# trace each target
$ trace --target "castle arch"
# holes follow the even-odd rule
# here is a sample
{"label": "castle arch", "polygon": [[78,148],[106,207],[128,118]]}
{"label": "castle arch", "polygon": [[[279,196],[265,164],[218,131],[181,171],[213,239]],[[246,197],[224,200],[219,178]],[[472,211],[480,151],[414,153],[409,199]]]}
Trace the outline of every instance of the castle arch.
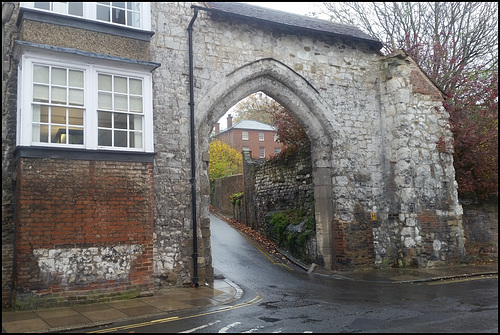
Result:
{"label": "castle arch", "polygon": [[[201,162],[201,153],[208,151],[208,140],[212,127],[223,114],[240,100],[253,93],[260,91],[271,97],[292,113],[301,124],[311,141],[311,152],[315,201],[315,213],[319,255],[323,258],[325,268],[331,268],[332,240],[332,223],[334,215],[335,201],[335,185],[332,185],[332,175],[343,174],[342,170],[333,164],[334,157],[345,156],[342,138],[341,128],[333,126],[331,122],[321,122],[329,116],[333,114],[328,105],[312,85],[290,68],[273,59],[263,59],[241,67],[229,74],[217,85],[212,88],[195,106],[195,119],[197,142],[198,161]],[[208,175],[206,165],[198,164],[200,170],[198,176],[200,185],[208,183]],[[203,198],[198,205],[208,207],[208,198]]]}

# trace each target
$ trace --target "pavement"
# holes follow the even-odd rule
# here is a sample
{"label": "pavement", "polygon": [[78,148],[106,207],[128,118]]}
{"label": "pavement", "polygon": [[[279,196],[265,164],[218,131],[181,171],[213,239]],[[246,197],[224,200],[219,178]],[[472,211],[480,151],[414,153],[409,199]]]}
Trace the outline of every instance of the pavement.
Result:
{"label": "pavement", "polygon": [[[34,310],[30,311],[2,311],[2,333],[33,333],[75,331],[88,329],[94,327],[110,325],[124,321],[130,321],[153,317],[165,317],[171,314],[182,310],[199,309],[232,303],[242,297],[243,291],[234,283],[218,274],[212,286],[200,286],[196,288],[174,288],[157,291],[154,296],[92,304]],[[474,277],[498,276],[498,262],[450,266],[446,267],[418,269],[400,268],[378,269],[368,269],[349,272],[343,271],[332,271],[328,272],[312,266],[308,267],[292,258],[288,258],[306,271],[322,276],[328,276],[334,279],[365,282],[394,283],[410,283],[436,281]]]}

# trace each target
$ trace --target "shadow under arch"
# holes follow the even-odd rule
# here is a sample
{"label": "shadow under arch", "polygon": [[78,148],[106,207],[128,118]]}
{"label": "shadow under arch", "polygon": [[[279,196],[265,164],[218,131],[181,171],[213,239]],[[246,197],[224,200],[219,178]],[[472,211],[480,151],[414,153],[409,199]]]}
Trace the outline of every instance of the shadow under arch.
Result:
{"label": "shadow under arch", "polygon": [[[322,98],[317,90],[305,79],[290,68],[282,63],[273,59],[267,58],[247,64],[230,73],[207,93],[195,106],[195,112],[197,176],[201,189],[205,189],[209,183],[208,178],[207,164],[202,164],[202,153],[208,151],[209,136],[214,124],[233,106],[242,99],[253,93],[260,91],[274,99],[294,115],[306,132],[311,142],[311,154],[314,189],[316,229],[317,237],[317,249],[319,257],[323,260],[322,266],[329,270],[334,268],[333,260],[334,256],[332,224],[334,216],[335,201],[332,180],[333,175],[343,175],[342,169],[333,164],[335,157],[347,157],[343,154],[345,150],[342,141],[341,127],[333,120],[329,119],[333,114],[329,106]],[[199,203],[200,213],[208,213],[209,195],[203,194]]]}

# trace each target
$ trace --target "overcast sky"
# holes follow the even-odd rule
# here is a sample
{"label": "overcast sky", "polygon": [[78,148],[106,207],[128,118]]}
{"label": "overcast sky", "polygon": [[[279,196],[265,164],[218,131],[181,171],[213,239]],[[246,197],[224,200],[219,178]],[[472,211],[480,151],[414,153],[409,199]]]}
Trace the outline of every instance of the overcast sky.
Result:
{"label": "overcast sky", "polygon": [[292,13],[305,15],[312,11],[318,12],[317,7],[323,3],[321,2],[243,2],[252,5],[256,5],[273,9],[285,11]]}

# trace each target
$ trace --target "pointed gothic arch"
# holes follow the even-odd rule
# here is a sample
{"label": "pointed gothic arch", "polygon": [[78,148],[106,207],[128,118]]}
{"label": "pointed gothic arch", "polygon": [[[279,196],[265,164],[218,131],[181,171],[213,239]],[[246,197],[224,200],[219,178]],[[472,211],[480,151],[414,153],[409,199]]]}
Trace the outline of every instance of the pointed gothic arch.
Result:
{"label": "pointed gothic arch", "polygon": [[[317,233],[318,253],[324,262],[324,266],[329,269],[333,268],[332,260],[333,248],[332,231],[335,203],[335,185],[332,185],[332,175],[347,175],[339,166],[332,163],[339,157],[347,157],[343,144],[342,128],[335,126],[337,122],[321,122],[326,118],[333,115],[331,108],[322,98],[318,91],[300,75],[287,66],[276,60],[268,58],[247,64],[228,74],[225,79],[211,89],[195,106],[195,119],[198,169],[198,178],[200,187],[204,189],[204,184],[208,184],[208,178],[207,167],[201,163],[201,154],[208,151],[208,139],[213,126],[232,106],[242,99],[253,93],[260,91],[274,99],[295,116],[306,132],[311,142],[311,153],[314,189],[316,229]],[[208,207],[208,197],[202,197],[200,205],[201,213],[208,212],[202,208]]]}

